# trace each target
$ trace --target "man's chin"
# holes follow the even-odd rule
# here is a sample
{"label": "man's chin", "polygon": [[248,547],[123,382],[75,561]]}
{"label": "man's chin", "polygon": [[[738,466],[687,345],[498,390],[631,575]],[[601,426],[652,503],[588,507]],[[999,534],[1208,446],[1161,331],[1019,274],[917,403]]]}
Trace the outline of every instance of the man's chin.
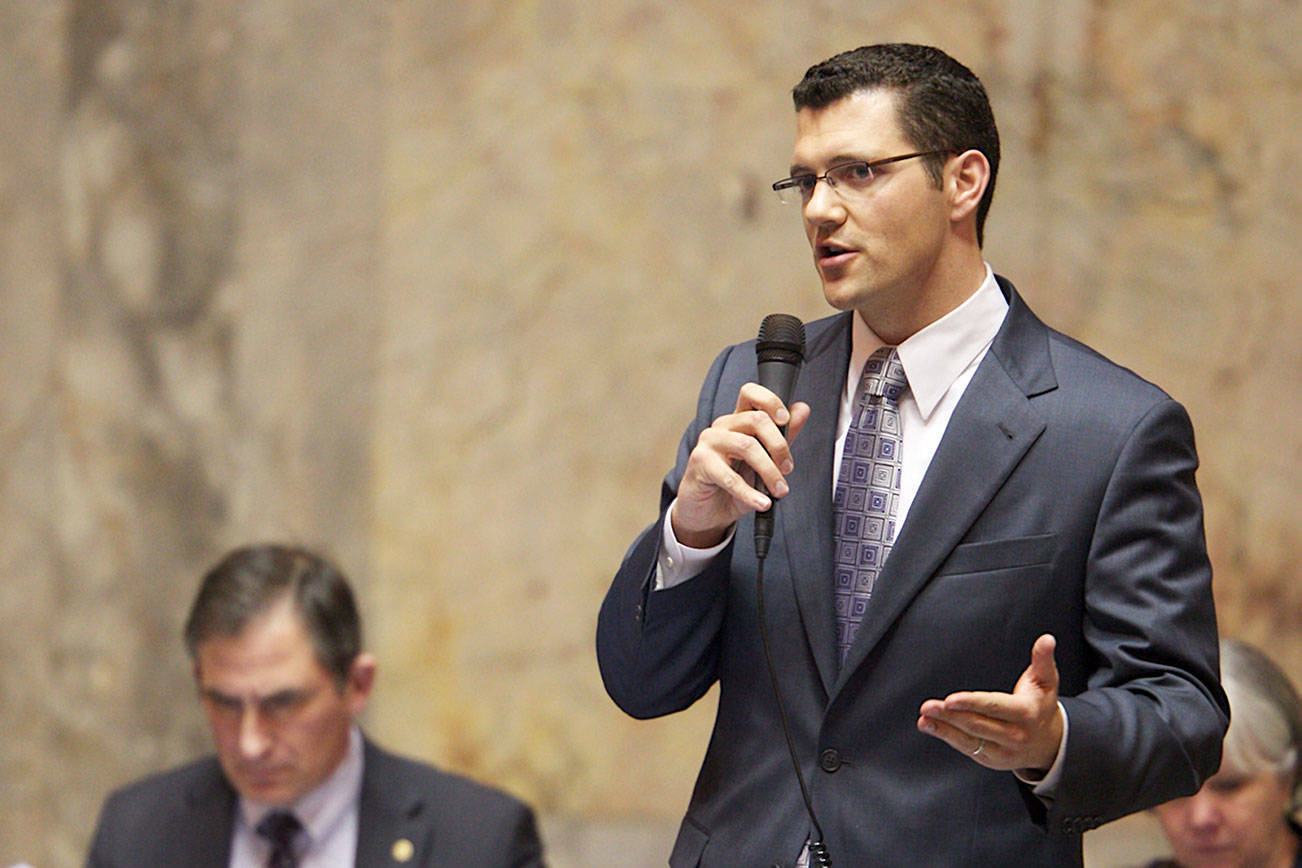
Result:
{"label": "man's chin", "polygon": [[865,305],[865,299],[862,293],[853,291],[847,287],[842,288],[824,284],[824,297],[828,304],[835,309],[844,312],[861,310]]}
{"label": "man's chin", "polygon": [[845,311],[854,309],[854,299],[852,295],[841,291],[835,285],[831,285],[825,281],[823,285],[824,297],[828,304],[835,309]]}
{"label": "man's chin", "polygon": [[288,807],[296,801],[299,794],[296,787],[282,780],[261,780],[257,778],[244,777],[233,782],[233,786],[244,799],[270,807]]}
{"label": "man's chin", "polygon": [[847,276],[833,278],[821,273],[823,291],[825,299],[829,305],[838,310],[845,311],[855,310],[861,307],[867,296],[871,295],[871,289],[864,286],[863,280],[854,280]]}
{"label": "man's chin", "polygon": [[1181,865],[1187,864],[1191,868],[1195,868],[1238,864],[1241,858],[1232,847],[1207,845],[1184,849],[1187,850],[1181,854]]}

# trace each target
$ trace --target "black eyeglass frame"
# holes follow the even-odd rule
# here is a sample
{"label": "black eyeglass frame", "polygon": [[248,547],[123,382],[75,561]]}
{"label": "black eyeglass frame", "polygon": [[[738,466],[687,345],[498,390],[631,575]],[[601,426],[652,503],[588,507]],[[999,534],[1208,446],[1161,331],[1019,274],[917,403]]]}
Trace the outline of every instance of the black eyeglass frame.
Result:
{"label": "black eyeglass frame", "polygon": [[[782,204],[796,204],[788,201],[784,194],[786,190],[797,189],[802,203],[811,198],[818,181],[823,180],[833,189],[837,188],[838,182],[832,174],[844,175],[846,170],[859,167],[868,169],[869,175],[864,181],[870,181],[875,175],[874,170],[882,166],[905,160],[951,153],[951,149],[940,149],[931,151],[917,152],[868,161],[858,160],[839,164],[831,167],[822,175],[804,174],[785,178],[775,182],[771,186]],[[807,193],[801,185],[809,181]]]}

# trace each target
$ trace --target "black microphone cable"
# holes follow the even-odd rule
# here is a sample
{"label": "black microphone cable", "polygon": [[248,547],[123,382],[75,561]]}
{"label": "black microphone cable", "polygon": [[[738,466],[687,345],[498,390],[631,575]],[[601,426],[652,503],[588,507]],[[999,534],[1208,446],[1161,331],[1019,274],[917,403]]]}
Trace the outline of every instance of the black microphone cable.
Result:
{"label": "black microphone cable", "polygon": [[805,779],[802,772],[787,713],[780,689],[776,670],[771,651],[766,619],[764,593],[764,566],[766,554],[761,554],[757,545],[758,568],[757,573],[757,604],[760,634],[766,662],[788,750],[813,832],[808,844],[811,868],[830,868],[831,862],[826,846],[823,842],[824,834],[816,815]]}

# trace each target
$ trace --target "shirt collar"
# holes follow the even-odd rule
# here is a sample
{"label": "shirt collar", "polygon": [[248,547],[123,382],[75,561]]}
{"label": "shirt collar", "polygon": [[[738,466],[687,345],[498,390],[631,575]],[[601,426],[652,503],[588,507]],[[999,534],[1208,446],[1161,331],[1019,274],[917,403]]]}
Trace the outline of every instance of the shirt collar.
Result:
{"label": "shirt collar", "polygon": [[[1008,303],[999,287],[992,270],[987,263],[985,278],[974,293],[954,310],[920,330],[899,344],[897,351],[908,380],[910,393],[925,422],[958,377],[992,342],[1008,310]],[[846,385],[849,399],[853,400],[864,365],[873,351],[885,344],[857,313],[853,318],[850,372]]]}
{"label": "shirt collar", "polygon": [[[363,742],[359,727],[355,725],[350,728],[348,748],[344,758],[328,778],[289,807],[302,824],[308,836],[309,846],[327,837],[359,804],[364,766]],[[245,822],[254,829],[274,807],[246,799],[241,796],[239,800],[239,810]]]}

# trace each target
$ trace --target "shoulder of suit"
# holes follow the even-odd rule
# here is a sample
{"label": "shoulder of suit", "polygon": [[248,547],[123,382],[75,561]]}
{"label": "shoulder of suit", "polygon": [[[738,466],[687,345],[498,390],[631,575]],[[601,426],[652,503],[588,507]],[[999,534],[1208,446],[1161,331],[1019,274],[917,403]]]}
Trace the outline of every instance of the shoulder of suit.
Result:
{"label": "shoulder of suit", "polygon": [[229,802],[233,804],[234,794],[226,780],[215,757],[209,756],[178,767],[139,779],[114,790],[105,800],[103,812],[128,826],[142,824],[155,827],[166,824],[170,818],[186,814],[197,806],[203,809],[217,808]]}
{"label": "shoulder of suit", "polygon": [[113,796],[142,798],[155,794],[171,798],[179,791],[191,791],[214,787],[221,789],[227,786],[219,764],[215,756],[206,756],[183,765],[143,777],[121,787],[114,792]]}
{"label": "shoulder of suit", "polygon": [[1128,394],[1145,406],[1168,399],[1168,393],[1159,386],[1131,369],[1076,339],[1050,328],[1050,349],[1060,386],[1070,387],[1074,385],[1098,394],[1111,387],[1115,401],[1117,391]]}
{"label": "shoulder of suit", "polygon": [[[1013,330],[1024,336],[1032,334],[1043,335],[1035,340],[1047,342],[1050,363],[1057,385],[1068,394],[1085,393],[1099,395],[1108,393],[1109,400],[1133,403],[1138,410],[1169,399],[1169,395],[1158,386],[1131,369],[1115,361],[1096,349],[1040,320],[1008,280],[1000,278],[1009,293],[1011,309],[1016,312],[1018,325]],[[1027,342],[1019,340],[1007,345],[996,336],[994,354],[1001,357],[1027,347]],[[1004,363],[1016,365],[1024,363],[1024,359],[1003,358]]]}
{"label": "shoulder of suit", "polygon": [[456,773],[440,769],[428,763],[392,753],[368,741],[365,777],[383,791],[393,792],[396,785],[411,791],[469,805],[527,807],[523,801],[499,788]]}

